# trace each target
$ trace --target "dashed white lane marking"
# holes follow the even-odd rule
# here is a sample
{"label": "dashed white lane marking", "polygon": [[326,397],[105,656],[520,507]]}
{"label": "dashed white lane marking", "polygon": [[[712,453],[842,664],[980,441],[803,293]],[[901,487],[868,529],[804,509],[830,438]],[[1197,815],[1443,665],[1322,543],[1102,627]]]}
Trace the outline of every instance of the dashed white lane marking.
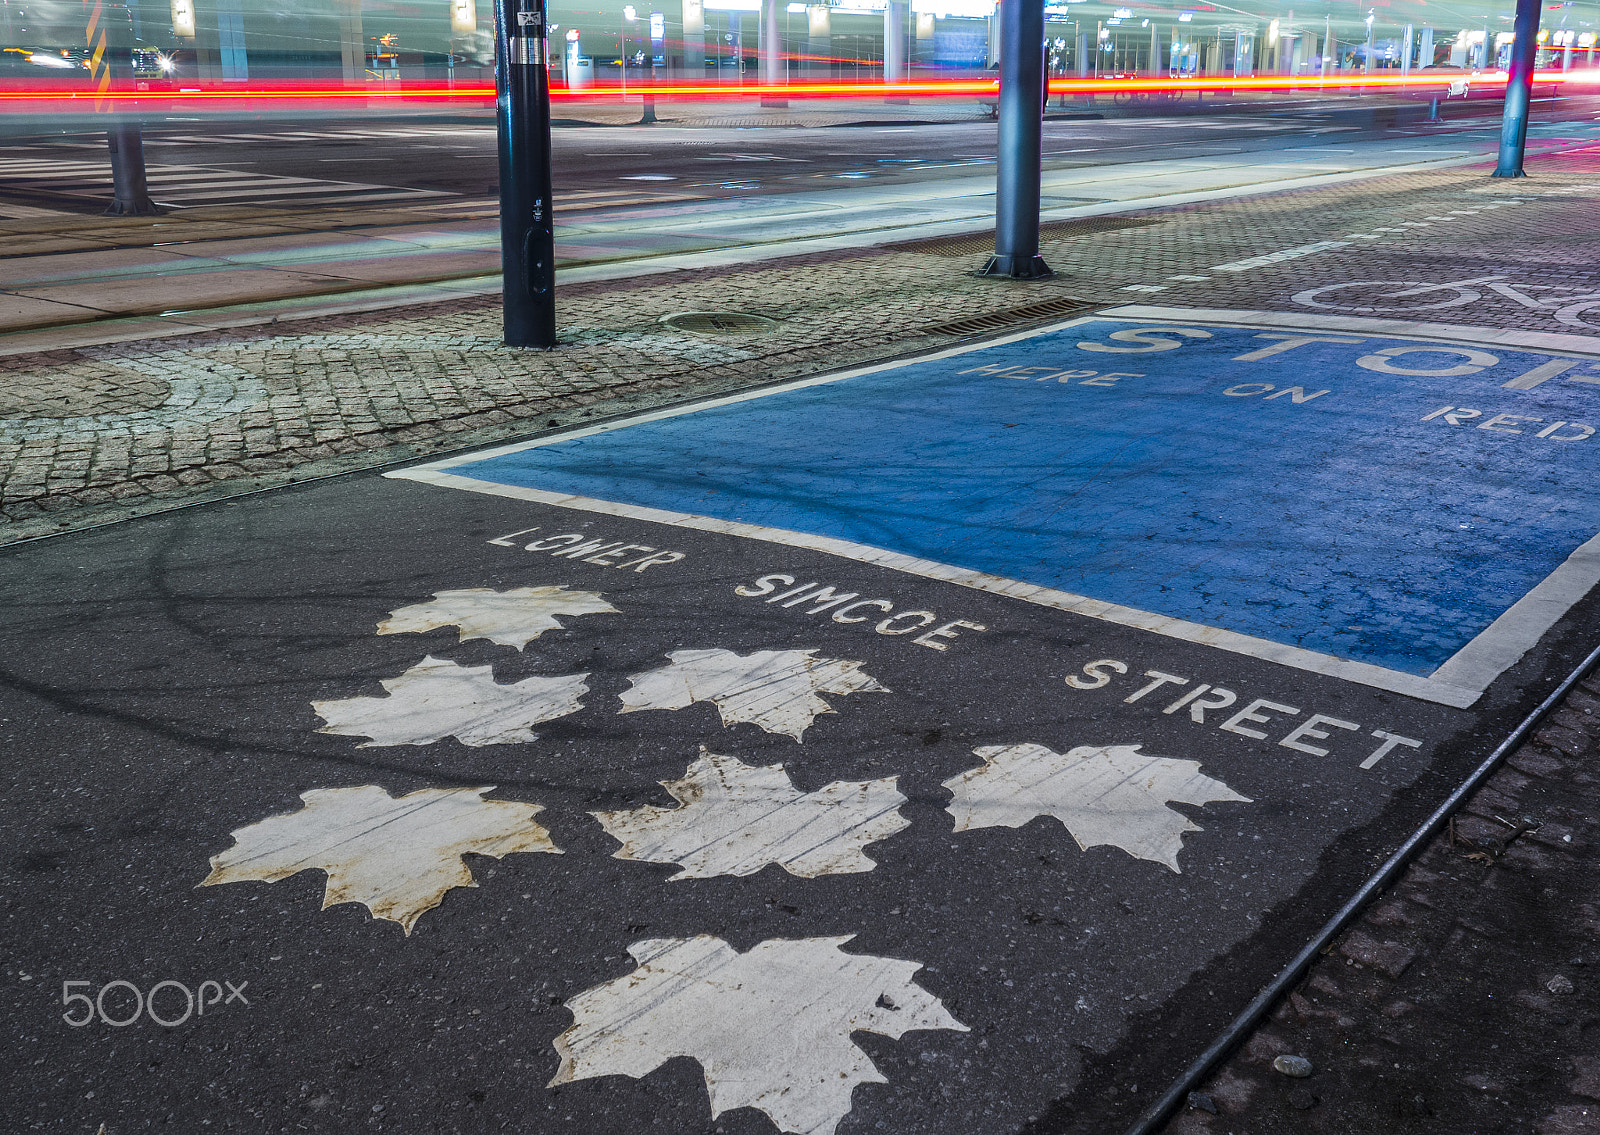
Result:
{"label": "dashed white lane marking", "polygon": [[1332,240],[1312,243],[1215,266],[1209,271],[1226,272],[1238,272],[1307,256],[1337,248],[1346,247],[1349,242],[1344,240]]}
{"label": "dashed white lane marking", "polygon": [[[1239,272],[1346,246],[1353,240],[1369,241],[1380,240],[1393,235],[1404,235],[1411,230],[1432,226],[1436,222],[1450,223],[1489,210],[1527,203],[1521,198],[1513,198],[1500,201],[1490,202],[1471,208],[1449,210],[1452,215],[1430,216],[1421,221],[1405,221],[1386,226],[1375,226],[1371,232],[1350,232],[1341,240],[1329,240],[1295,247],[1215,266],[1210,271]],[[1575,186],[1546,191],[1536,196],[1550,196],[1594,187],[1586,186]],[[1145,286],[1126,286],[1121,290],[1138,291],[1161,290]],[[1176,280],[1196,280],[1201,278],[1182,276],[1167,277]]]}

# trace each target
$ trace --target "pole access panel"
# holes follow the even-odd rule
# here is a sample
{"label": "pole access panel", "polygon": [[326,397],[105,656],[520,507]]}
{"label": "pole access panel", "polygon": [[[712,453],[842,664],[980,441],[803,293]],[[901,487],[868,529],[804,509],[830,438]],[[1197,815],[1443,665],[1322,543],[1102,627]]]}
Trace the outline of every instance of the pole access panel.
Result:
{"label": "pole access panel", "polygon": [[497,115],[502,247],[504,338],[508,346],[549,348],[556,343],[549,85],[545,54],[546,9],[543,0],[495,0]]}

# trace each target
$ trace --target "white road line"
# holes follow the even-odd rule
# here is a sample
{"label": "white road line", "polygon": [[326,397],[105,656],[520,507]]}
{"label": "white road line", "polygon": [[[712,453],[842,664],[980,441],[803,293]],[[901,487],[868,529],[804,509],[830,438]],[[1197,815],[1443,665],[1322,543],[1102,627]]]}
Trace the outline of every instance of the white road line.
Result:
{"label": "white road line", "polygon": [[851,542],[809,534],[477,480],[424,466],[383,474],[390,477],[656,523],[664,523],[700,531],[740,536],[782,545],[818,551],[1146,631],[1454,707],[1468,708],[1481,696],[1482,688],[1464,688],[1370,664],[1342,659],[1291,646],[1071,593]]}
{"label": "white road line", "polygon": [[1348,240],[1332,240],[1313,243],[1215,266],[1210,271],[1238,272],[1302,257],[1329,250],[1348,246]]}
{"label": "white road line", "polygon": [[1103,318],[1145,319],[1180,323],[1191,322],[1263,329],[1319,329],[1448,342],[1465,342],[1482,347],[1499,346],[1588,359],[1600,357],[1600,337],[1570,334],[1313,313],[1291,313],[1246,309],[1220,309],[1131,305],[1106,309],[1096,314]]}

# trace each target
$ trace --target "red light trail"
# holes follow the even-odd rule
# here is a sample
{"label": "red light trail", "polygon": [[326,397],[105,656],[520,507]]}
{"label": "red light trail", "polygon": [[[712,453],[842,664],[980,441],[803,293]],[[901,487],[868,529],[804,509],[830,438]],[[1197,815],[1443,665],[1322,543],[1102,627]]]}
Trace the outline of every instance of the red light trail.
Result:
{"label": "red light trail", "polygon": [[[104,99],[103,112],[144,113],[296,104],[337,106],[358,103],[366,107],[400,104],[492,104],[496,93],[491,86],[402,85],[396,88],[344,87],[285,82],[159,90],[131,90],[127,83],[113,84],[109,90],[0,84],[0,113],[94,113],[94,103]],[[1418,77],[1414,75],[1204,77],[1187,79],[1137,78],[1106,80],[1054,78],[1049,81],[1050,95],[1166,94],[1240,92],[1311,95],[1358,91],[1405,93],[1425,97],[1443,97],[1451,83],[1468,82],[1469,88],[1498,90],[1508,81],[1504,73]],[[663,100],[753,100],[776,98],[815,100],[899,98],[992,98],[998,95],[999,81],[994,79],[908,81],[903,83],[803,81],[783,85],[694,83],[629,84],[628,99],[647,94]],[[613,84],[580,88],[552,87],[553,103],[603,101],[621,98],[625,92]],[[1535,83],[1566,88],[1600,88],[1600,70],[1537,72]]]}

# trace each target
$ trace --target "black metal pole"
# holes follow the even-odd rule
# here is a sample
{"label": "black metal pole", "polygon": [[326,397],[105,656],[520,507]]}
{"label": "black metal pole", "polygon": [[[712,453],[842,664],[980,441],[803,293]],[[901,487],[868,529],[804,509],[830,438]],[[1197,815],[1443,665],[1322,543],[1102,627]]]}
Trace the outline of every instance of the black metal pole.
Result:
{"label": "black metal pole", "polygon": [[113,181],[113,200],[104,212],[108,215],[154,215],[162,212],[149,195],[143,151],[141,125],[136,121],[126,121],[113,124],[107,134]]}
{"label": "black metal pole", "polygon": [[502,248],[504,340],[509,347],[549,347],[556,345],[549,87],[545,55],[545,0],[495,0],[497,115]]}
{"label": "black metal pole", "polygon": [[[1533,76],[1538,47],[1537,42],[1541,0],[1518,0],[1514,24],[1514,36],[1504,104],[1502,127],[1497,166],[1491,176],[1499,178],[1516,178],[1525,176],[1523,163]],[[1491,47],[1486,49],[1486,56],[1493,55]]]}
{"label": "black metal pole", "polygon": [[[124,104],[113,108],[114,120],[106,132],[113,184],[113,200],[104,212],[108,215],[153,215],[161,212],[149,195],[140,124],[131,106]],[[124,5],[106,8],[106,61],[110,78],[131,85],[134,79],[132,16]]]}
{"label": "black metal pole", "polygon": [[1001,42],[996,213],[996,252],[979,275],[1031,279],[1054,275],[1038,253],[1043,106],[1045,97],[1043,0],[1001,0]]}

